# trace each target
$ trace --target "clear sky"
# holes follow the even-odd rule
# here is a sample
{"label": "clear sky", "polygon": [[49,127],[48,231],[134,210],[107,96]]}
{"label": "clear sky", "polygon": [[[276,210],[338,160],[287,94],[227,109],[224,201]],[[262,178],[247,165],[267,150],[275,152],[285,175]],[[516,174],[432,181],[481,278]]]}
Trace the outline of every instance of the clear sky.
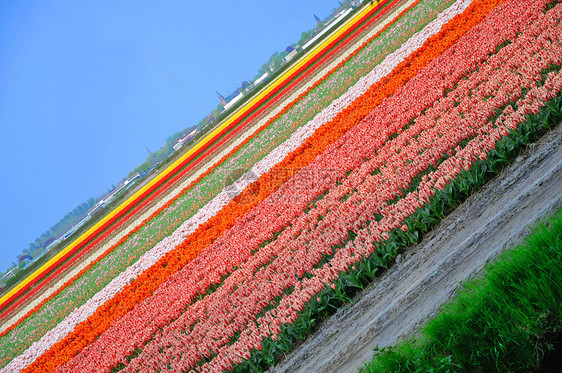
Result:
{"label": "clear sky", "polygon": [[0,11],[0,271],[4,271],[21,251],[68,212],[91,197],[99,196],[144,161],[147,155],[146,147],[155,152],[174,133],[197,123],[205,114],[158,66],[147,53],[153,56],[209,111],[215,110],[218,100],[215,89],[226,96],[244,81],[253,79],[272,53],[298,41],[301,33],[315,26],[313,13],[324,19],[338,4],[337,0],[231,1],[137,1],[127,0],[73,1],[22,1],[2,1]]}

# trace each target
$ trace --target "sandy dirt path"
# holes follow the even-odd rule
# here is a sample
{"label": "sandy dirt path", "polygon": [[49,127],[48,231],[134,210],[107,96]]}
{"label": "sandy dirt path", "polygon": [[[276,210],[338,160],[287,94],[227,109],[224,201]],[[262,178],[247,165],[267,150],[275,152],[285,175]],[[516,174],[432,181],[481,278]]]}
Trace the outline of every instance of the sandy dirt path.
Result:
{"label": "sandy dirt path", "polygon": [[473,195],[440,223],[420,244],[407,250],[398,257],[395,265],[355,298],[353,304],[339,310],[321,325],[312,336],[274,367],[269,372],[307,373],[316,372],[355,372],[372,354],[374,346],[384,347],[412,334],[452,296],[460,283],[481,271],[485,264],[503,250],[514,245],[529,233],[529,228],[540,218],[550,214],[557,208],[562,206],[562,124],[557,127],[532,145],[498,176],[488,182],[480,191]]}

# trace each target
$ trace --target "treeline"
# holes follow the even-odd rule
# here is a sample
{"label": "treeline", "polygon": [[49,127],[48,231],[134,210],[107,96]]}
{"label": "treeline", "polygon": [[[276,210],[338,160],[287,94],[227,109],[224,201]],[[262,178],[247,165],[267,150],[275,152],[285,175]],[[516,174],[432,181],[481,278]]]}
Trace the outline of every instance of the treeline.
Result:
{"label": "treeline", "polygon": [[[316,26],[307,31],[302,32],[299,40],[297,44],[302,47],[305,44],[317,34],[323,27],[323,25],[319,24],[316,25]],[[340,8],[339,6],[339,11],[340,10],[346,9],[352,6],[352,4],[350,0],[344,0],[343,2],[339,2]],[[332,13],[335,13],[338,9],[332,9]]]}
{"label": "treeline", "polygon": [[138,172],[144,173],[148,172],[154,168],[159,164],[165,162],[168,158],[174,151],[173,147],[178,140],[191,132],[202,123],[205,121],[203,120],[196,126],[192,126],[181,131],[177,132],[168,138],[164,146],[158,150],[154,152],[150,152],[145,161],[128,174],[127,178],[122,179],[125,180]]}
{"label": "treeline", "polygon": [[36,250],[46,247],[57,238],[61,236],[75,224],[86,216],[88,210],[96,204],[97,199],[92,197],[85,202],[77,206],[72,210],[70,211],[55,224],[32,242],[30,243],[28,248],[23,250],[23,253],[33,255]]}
{"label": "treeline", "polygon": [[[55,224],[29,244],[29,246],[22,251],[22,255],[18,255],[18,259],[23,255],[30,255],[33,257],[37,256],[41,251],[65,233],[86,216],[88,212],[100,199],[92,197],[83,203],[77,206],[66,214]],[[179,139],[195,129],[197,127],[193,126],[177,132],[168,138],[164,146],[157,151],[149,154],[144,163],[143,163],[130,172],[128,176],[123,179],[123,181],[129,177],[140,171],[145,173],[151,170],[161,163],[166,161],[173,151],[173,146]],[[199,125],[206,124],[205,120],[202,120]],[[114,185],[109,190],[116,189]]]}

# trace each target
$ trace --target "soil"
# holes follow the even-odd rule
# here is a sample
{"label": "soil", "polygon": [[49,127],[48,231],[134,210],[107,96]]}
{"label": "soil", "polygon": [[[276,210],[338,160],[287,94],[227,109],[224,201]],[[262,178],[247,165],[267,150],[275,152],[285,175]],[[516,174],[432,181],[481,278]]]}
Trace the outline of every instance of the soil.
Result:
{"label": "soil", "polygon": [[517,159],[449,215],[416,246],[410,248],[397,257],[396,264],[355,297],[353,302],[341,309],[321,324],[311,336],[270,370],[271,373],[350,372],[354,372],[373,356],[373,347],[389,346],[414,333],[451,298],[462,282],[478,274],[489,261],[494,259],[499,253],[521,241],[539,219],[549,215],[562,206],[562,125],[558,126],[526,149]]}

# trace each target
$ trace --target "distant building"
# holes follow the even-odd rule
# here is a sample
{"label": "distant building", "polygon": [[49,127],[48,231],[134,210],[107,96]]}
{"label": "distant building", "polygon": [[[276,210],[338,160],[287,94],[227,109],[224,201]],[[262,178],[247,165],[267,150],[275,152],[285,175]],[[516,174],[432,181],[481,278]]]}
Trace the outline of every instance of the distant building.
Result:
{"label": "distant building", "polygon": [[240,94],[240,88],[238,88],[225,98],[225,100],[227,101],[227,105],[229,103]]}
{"label": "distant building", "polygon": [[47,247],[52,244],[55,240],[55,238],[53,237],[51,237],[45,241],[44,246],[45,247]]}
{"label": "distant building", "polygon": [[317,23],[317,25],[322,25],[324,24],[320,18],[314,14],[313,13],[314,18]]}
{"label": "distant building", "polygon": [[64,234],[63,239],[66,240],[80,228],[89,220],[91,219],[91,216],[88,214],[87,216],[74,226],[68,231]]}
{"label": "distant building", "polygon": [[100,201],[88,211],[88,216],[93,217],[97,215],[102,212],[105,206],[105,202],[106,201],[102,200]]}
{"label": "distant building", "polygon": [[15,268],[12,268],[0,278],[3,279],[1,280],[8,279],[14,276],[13,270],[14,272]]}
{"label": "distant building", "polygon": [[226,110],[227,110],[231,107],[243,97],[243,93],[240,93],[231,100],[224,106],[225,111]]}
{"label": "distant building", "polygon": [[143,175],[140,171],[138,172],[127,179],[124,183],[125,187],[126,185],[128,189],[132,183],[138,179],[140,179]]}
{"label": "distant building", "polygon": [[27,267],[31,262],[31,257],[29,257],[25,258],[22,262],[24,263],[23,268]]}
{"label": "distant building", "polygon": [[24,268],[26,267],[31,263],[32,259],[33,258],[29,255],[26,254],[21,256],[20,257],[18,261],[18,266],[19,266],[23,263],[22,267],[20,268]]}
{"label": "distant building", "polygon": [[197,128],[195,129],[182,138],[181,137],[173,147],[175,151],[179,150],[185,143],[191,139],[197,134],[199,130]]}
{"label": "distant building", "polygon": [[296,48],[290,45],[284,50],[288,53],[283,59],[284,62],[288,62],[294,58],[298,53],[301,49],[301,48],[297,46]]}
{"label": "distant building", "polygon": [[217,91],[216,92],[216,93],[219,99],[220,103],[220,105],[224,106],[225,104],[226,106],[227,102],[225,98]]}
{"label": "distant building", "polygon": [[45,252],[49,250],[54,246],[60,242],[64,239],[62,235],[61,237],[60,237],[47,246],[45,247],[45,251],[42,252],[39,256],[39,257],[43,255]]}
{"label": "distant building", "polygon": [[32,257],[30,255],[26,254],[24,255],[23,255],[19,258],[18,263],[27,261],[28,264],[32,259]]}
{"label": "distant building", "polygon": [[254,82],[254,86],[258,85],[259,84],[266,79],[269,75],[269,73],[265,72],[267,73],[265,73],[257,79]]}
{"label": "distant building", "polygon": [[[117,188],[116,188],[106,195],[94,206],[88,211],[88,215],[81,223],[85,221],[84,220],[89,219],[102,212],[106,205],[113,200],[116,194],[123,189],[127,185],[124,183],[120,183]],[[67,239],[73,232],[70,231],[65,234],[64,239]],[[79,223],[75,228],[81,224]]]}
{"label": "distant building", "polygon": [[297,49],[293,49],[288,55],[283,58],[284,62],[288,62],[294,58],[298,53]]}
{"label": "distant building", "polygon": [[310,46],[330,30],[344,17],[348,15],[352,10],[351,7],[343,12],[339,13],[337,17],[333,18],[330,16],[324,21],[329,20],[331,20],[330,21],[326,23],[326,27],[325,27],[313,38],[303,45],[302,50],[306,49]]}

